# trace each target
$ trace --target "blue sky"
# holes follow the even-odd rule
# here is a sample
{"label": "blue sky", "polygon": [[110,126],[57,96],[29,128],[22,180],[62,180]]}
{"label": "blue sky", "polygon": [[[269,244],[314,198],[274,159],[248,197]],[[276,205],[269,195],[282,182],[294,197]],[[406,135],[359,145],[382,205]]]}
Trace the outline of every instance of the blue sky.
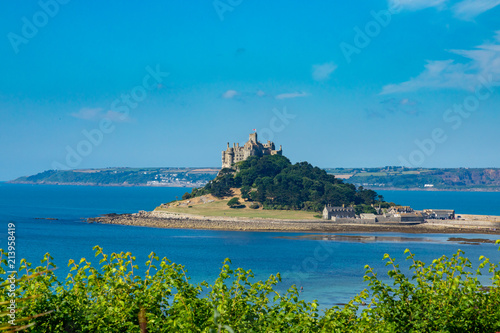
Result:
{"label": "blue sky", "polygon": [[244,143],[254,128],[262,140],[272,139],[293,162],[305,160],[321,167],[361,167],[395,165],[431,167],[500,167],[499,141],[500,67],[500,0],[393,0],[329,2],[237,0],[195,1],[87,1],[49,0],[20,2],[12,0],[1,2],[0,38],[0,181],[55,168],[90,168],[120,166],[220,166],[220,153],[227,141]]}

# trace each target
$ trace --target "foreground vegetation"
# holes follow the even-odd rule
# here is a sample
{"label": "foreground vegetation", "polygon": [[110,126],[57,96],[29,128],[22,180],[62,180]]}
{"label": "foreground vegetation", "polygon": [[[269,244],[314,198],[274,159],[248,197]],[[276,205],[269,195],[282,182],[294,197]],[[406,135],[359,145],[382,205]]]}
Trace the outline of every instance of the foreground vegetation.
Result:
{"label": "foreground vegetation", "polygon": [[[365,266],[368,288],[343,307],[336,307],[319,311],[317,301],[305,302],[299,299],[299,293],[294,286],[282,295],[273,289],[280,280],[279,273],[265,281],[252,282],[253,273],[240,268],[232,270],[228,258],[224,263],[218,278],[210,285],[205,282],[195,285],[190,283],[184,267],[151,253],[143,271],[138,268],[131,253],[105,255],[97,245],[94,253],[100,260],[96,267],[83,257],[79,262],[69,261],[71,270],[65,282],[59,281],[52,271],[52,258],[47,253],[42,261],[43,266],[33,267],[22,259],[16,283],[17,307],[15,328],[8,323],[9,316],[2,316],[3,330],[19,328],[24,324],[30,332],[368,332],[494,332],[500,330],[500,272],[497,265],[482,257],[476,271],[460,249],[451,259],[444,256],[427,265],[417,259],[407,250],[411,270],[408,276],[400,270],[398,264],[386,254],[385,258],[391,283],[384,283],[369,266]],[[6,253],[2,251],[1,281],[4,292],[0,300],[4,309],[10,301],[5,280],[7,264],[5,259]],[[491,287],[483,287],[478,280],[482,268],[491,274]]]}

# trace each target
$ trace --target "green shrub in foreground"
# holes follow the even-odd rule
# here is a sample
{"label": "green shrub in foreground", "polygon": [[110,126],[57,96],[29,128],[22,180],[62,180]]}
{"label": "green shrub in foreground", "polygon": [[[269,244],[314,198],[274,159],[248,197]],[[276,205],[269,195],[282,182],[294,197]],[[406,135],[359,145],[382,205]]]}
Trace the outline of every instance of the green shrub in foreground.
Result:
{"label": "green shrub in foreground", "polygon": [[[232,270],[228,259],[223,263],[219,276],[211,286],[205,282],[195,285],[190,283],[183,266],[171,262],[165,258],[161,260],[152,252],[143,271],[135,263],[135,257],[128,253],[105,255],[100,247],[95,247],[96,257],[100,258],[99,266],[95,267],[83,257],[79,262],[69,261],[71,271],[64,283],[58,280],[52,271],[51,256],[47,253],[42,261],[43,266],[32,268],[30,263],[22,260],[16,285],[19,305],[16,320],[26,318],[33,326],[26,329],[32,332],[146,332],[166,332],[401,332],[494,332],[500,330],[500,272],[497,265],[482,256],[478,268],[474,271],[470,262],[460,250],[450,258],[444,256],[427,265],[417,259],[407,250],[412,272],[407,276],[402,273],[397,263],[386,254],[384,258],[390,268],[388,274],[393,283],[383,283],[369,266],[365,266],[369,289],[362,292],[342,308],[336,306],[320,312],[317,302],[300,301],[295,285],[282,295],[273,289],[280,280],[279,273],[265,281],[252,282],[253,274],[240,268]],[[491,276],[491,287],[484,288],[477,279],[481,268],[487,268]],[[1,283],[5,284],[6,254],[2,251]],[[4,289],[0,301],[3,307],[10,299]],[[7,324],[8,317],[2,316],[2,324]]]}

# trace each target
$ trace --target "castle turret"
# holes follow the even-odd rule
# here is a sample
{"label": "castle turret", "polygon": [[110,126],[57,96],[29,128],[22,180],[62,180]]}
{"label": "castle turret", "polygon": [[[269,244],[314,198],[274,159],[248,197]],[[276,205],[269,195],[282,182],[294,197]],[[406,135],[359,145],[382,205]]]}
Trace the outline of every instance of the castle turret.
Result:
{"label": "castle turret", "polygon": [[253,134],[252,132],[249,136],[249,141],[256,144],[258,142],[257,138],[257,134],[255,131]]}

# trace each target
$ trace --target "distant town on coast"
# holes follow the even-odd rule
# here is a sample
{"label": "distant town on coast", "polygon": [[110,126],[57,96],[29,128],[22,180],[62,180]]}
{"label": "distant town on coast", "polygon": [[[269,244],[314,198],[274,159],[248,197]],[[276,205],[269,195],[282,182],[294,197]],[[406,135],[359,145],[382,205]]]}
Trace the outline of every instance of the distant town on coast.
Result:
{"label": "distant town on coast", "polygon": [[[374,189],[417,190],[487,191],[500,191],[500,168],[412,168],[396,166],[387,166],[376,168],[323,168],[330,174],[349,183]],[[176,167],[140,168],[113,167],[107,168],[64,170],[48,170],[35,175],[19,177],[9,183],[42,184],[81,185],[106,186],[156,186],[179,187],[199,187],[205,185],[216,176],[220,169],[216,167]]]}

